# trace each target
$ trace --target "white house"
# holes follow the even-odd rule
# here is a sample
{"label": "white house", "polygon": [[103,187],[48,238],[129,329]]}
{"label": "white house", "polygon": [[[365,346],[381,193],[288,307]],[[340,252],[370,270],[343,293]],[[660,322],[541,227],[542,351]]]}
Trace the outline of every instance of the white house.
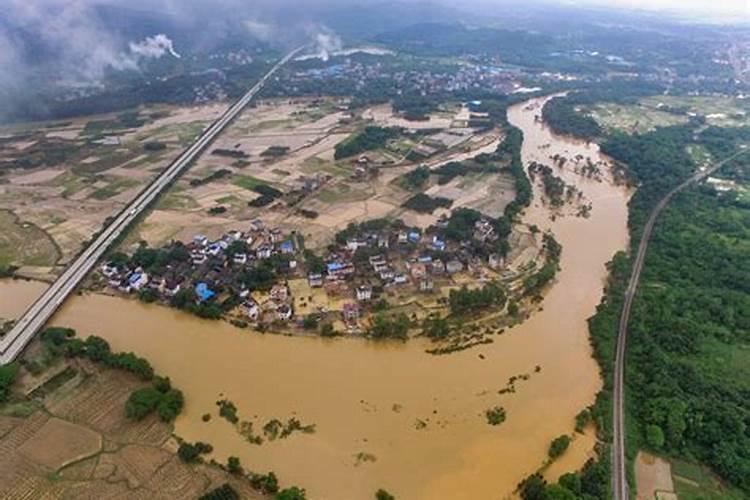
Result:
{"label": "white house", "polygon": [[369,301],[372,297],[372,287],[368,285],[364,285],[357,287],[356,292],[357,300],[362,301]]}

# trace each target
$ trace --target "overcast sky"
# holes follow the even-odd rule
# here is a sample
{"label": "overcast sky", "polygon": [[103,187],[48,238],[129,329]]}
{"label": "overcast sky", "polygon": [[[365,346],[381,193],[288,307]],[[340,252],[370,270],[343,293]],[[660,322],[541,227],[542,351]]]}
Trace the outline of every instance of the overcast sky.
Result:
{"label": "overcast sky", "polygon": [[717,17],[738,16],[744,17],[745,21],[750,20],[750,0],[562,0],[561,3],[576,4],[591,4],[612,7],[622,7],[655,10],[674,10],[689,13],[704,13],[713,14]]}

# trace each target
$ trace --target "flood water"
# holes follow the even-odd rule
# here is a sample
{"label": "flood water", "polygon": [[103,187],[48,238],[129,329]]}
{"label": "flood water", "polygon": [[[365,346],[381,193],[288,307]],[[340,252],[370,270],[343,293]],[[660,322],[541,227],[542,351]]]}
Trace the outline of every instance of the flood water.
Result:
{"label": "flood water", "polygon": [[[601,298],[606,262],[626,244],[626,190],[609,182],[595,182],[566,171],[565,181],[576,184],[594,206],[590,218],[564,217],[552,221],[536,197],[524,219],[553,231],[563,247],[560,274],[543,302],[543,310],[487,345],[446,356],[427,355],[423,341],[381,344],[357,339],[298,338],[250,333],[219,322],[209,322],[166,308],[107,296],[87,295],[72,298],[53,320],[55,324],[76,328],[80,335],[97,334],[107,339],[116,350],[133,351],[149,359],[158,372],[168,375],[186,394],[186,408],[176,423],[176,433],[187,440],[212,443],[217,461],[238,455],[246,468],[260,472],[275,471],[283,484],[305,487],[311,499],[350,500],[371,499],[380,487],[403,499],[510,498],[519,481],[543,464],[552,438],[573,432],[575,414],[593,402],[601,383],[597,365],[592,358],[586,321]],[[524,131],[523,160],[545,161],[556,152],[569,157],[579,154],[599,160],[597,148],[552,136],[534,117],[542,100],[533,100],[510,109],[509,120]],[[317,426],[314,434],[297,434],[258,446],[246,442],[229,423],[218,417],[215,402],[224,396],[236,404],[241,419],[255,421],[256,434],[268,419],[294,417]],[[40,283],[0,281],[0,318],[20,313],[44,287]],[[550,478],[580,467],[593,452],[594,440],[591,432],[576,437],[568,452],[546,472]],[[488,426],[483,412],[498,404],[507,410],[507,420],[500,426]],[[516,382],[516,393],[498,395],[510,376],[531,373],[530,380]],[[205,412],[214,415],[208,423],[201,420]]]}

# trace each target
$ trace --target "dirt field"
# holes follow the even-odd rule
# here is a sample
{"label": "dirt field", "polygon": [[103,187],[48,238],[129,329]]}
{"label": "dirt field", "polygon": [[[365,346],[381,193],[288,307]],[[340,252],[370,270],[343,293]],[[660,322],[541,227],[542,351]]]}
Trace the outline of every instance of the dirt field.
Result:
{"label": "dirt field", "polygon": [[725,127],[747,126],[750,121],[747,116],[750,111],[750,102],[744,99],[722,96],[660,96],[644,99],[641,103],[648,106],[657,107],[661,104],[675,108],[682,108],[688,111],[705,117],[708,124]]}
{"label": "dirt field", "polygon": [[[284,232],[301,231],[309,248],[324,247],[335,233],[350,222],[385,216],[400,217],[419,226],[426,226],[435,222],[440,212],[427,216],[403,210],[400,205],[413,194],[393,184],[393,180],[418,165],[403,160],[414,141],[407,138],[387,150],[367,152],[370,162],[390,161],[386,168],[378,169],[377,175],[358,175],[356,159],[334,160],[334,147],[360,127],[373,122],[382,125],[404,125],[414,128],[454,129],[452,134],[442,134],[451,147],[430,160],[430,165],[464,159],[497,147],[498,132],[478,135],[463,127],[469,111],[457,105],[432,117],[430,121],[401,123],[389,107],[377,106],[351,116],[342,110],[345,102],[337,99],[264,100],[245,111],[238,119],[197,162],[187,175],[176,184],[126,244],[145,239],[150,245],[160,245],[174,238],[186,240],[199,233],[214,237],[233,229],[244,229],[249,221],[259,217],[268,225],[280,227]],[[480,192],[469,195],[459,190],[465,200],[457,200],[456,206],[471,206],[492,215],[499,215],[514,193],[504,176],[496,176]],[[305,193],[292,207],[285,198],[262,208],[250,208],[247,203],[259,196],[253,189],[260,184],[267,184],[285,193],[292,191]],[[268,156],[267,150],[273,147],[286,148],[279,156]],[[220,215],[209,215],[208,210],[219,205],[227,210]],[[299,215],[305,212],[317,214],[313,219]],[[226,172],[222,177],[210,177],[220,171]],[[307,189],[312,181],[316,187]]]}
{"label": "dirt field", "polygon": [[[51,275],[50,266],[66,263],[104,222],[105,218],[116,213],[159,171],[163,168],[212,120],[224,109],[223,104],[193,107],[153,106],[126,113],[91,116],[60,123],[34,123],[0,129],[2,144],[0,148],[0,210],[9,210],[39,230],[20,234],[18,230],[8,230],[7,215],[0,215],[0,226],[7,239],[20,238],[11,248],[22,248],[11,255],[5,248],[11,241],[0,241],[0,262],[9,261],[30,267],[21,271],[25,274]],[[45,238],[57,246],[56,253],[50,251],[47,244],[37,244]],[[48,272],[39,272],[42,267]]]}
{"label": "dirt field", "polygon": [[674,485],[672,479],[670,463],[663,459],[641,451],[636,458],[635,467],[635,471],[637,487],[637,500],[672,500],[677,498],[674,492]]}
{"label": "dirt field", "polygon": [[660,110],[653,106],[637,105],[623,105],[608,103],[587,108],[587,110],[600,125],[608,129],[617,129],[632,133],[644,133],[659,127],[682,124],[687,122],[687,117],[674,115]]}
{"label": "dirt field", "polygon": [[160,499],[195,498],[225,483],[229,483],[245,498],[264,498],[251,489],[247,482],[208,465],[186,465],[175,454],[176,444],[172,437],[172,426],[162,423],[154,414],[138,423],[125,419],[123,405],[130,392],[141,384],[130,375],[123,372],[99,368],[89,363],[70,361],[77,374],[56,389],[36,398],[37,404],[26,417],[7,416],[21,413],[21,409],[29,407],[28,403],[0,405],[0,498],[10,500],[50,498],[102,499],[107,498],[156,498]]}
{"label": "dirt field", "polygon": [[53,266],[61,256],[55,243],[47,233],[32,223],[21,221],[14,213],[4,210],[0,210],[0,267],[12,265],[19,266]]}

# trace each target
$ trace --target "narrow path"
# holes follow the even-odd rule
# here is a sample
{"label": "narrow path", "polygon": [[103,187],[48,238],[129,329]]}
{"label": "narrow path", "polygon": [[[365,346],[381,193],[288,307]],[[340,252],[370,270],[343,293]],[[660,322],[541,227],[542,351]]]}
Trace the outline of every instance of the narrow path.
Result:
{"label": "narrow path", "polygon": [[661,213],[675,195],[690,185],[707,177],[735,158],[747,152],[743,145],[743,149],[705,170],[695,174],[665,195],[653,209],[644,227],[625,294],[624,301],[619,324],[615,363],[613,402],[613,495],[615,500],[626,500],[630,499],[626,474],[624,410],[624,377],[625,359],[629,318],[633,300],[639,283],[641,273],[650,241],[656,221]]}

